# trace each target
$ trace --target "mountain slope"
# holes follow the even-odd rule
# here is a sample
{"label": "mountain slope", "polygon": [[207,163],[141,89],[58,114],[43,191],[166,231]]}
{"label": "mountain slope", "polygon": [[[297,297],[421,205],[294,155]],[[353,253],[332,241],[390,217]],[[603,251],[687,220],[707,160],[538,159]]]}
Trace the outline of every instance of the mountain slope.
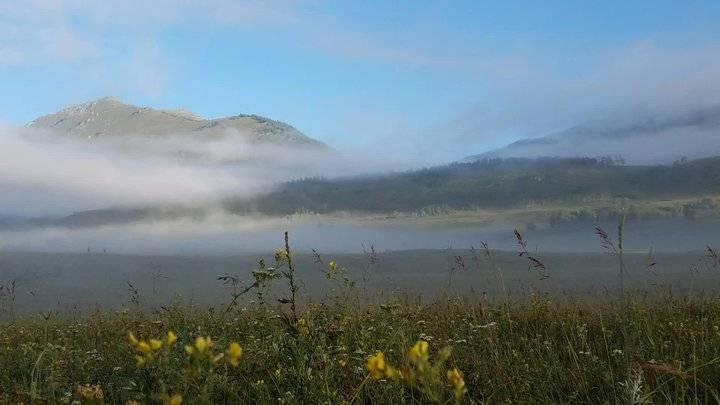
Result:
{"label": "mountain slope", "polygon": [[287,183],[273,192],[250,201],[235,201],[228,204],[230,210],[238,213],[257,211],[267,214],[283,215],[301,212],[329,213],[343,211],[386,213],[395,211],[410,212],[436,207],[463,209],[485,208],[500,209],[561,201],[580,206],[586,201],[600,197],[625,198],[630,200],[693,197],[720,194],[720,158],[708,158],[670,166],[623,166],[592,159],[548,159],[532,159],[488,160],[464,164],[460,163],[410,172],[381,176],[341,179],[309,179]]}
{"label": "mountain slope", "polygon": [[611,122],[607,121],[579,126],[538,138],[531,138],[518,141],[507,146],[487,153],[467,157],[463,161],[468,162],[490,158],[529,158],[541,156],[568,157],[588,156],[592,157],[607,156],[621,156],[631,164],[641,164],[670,163],[681,158],[696,159],[720,155],[720,107],[702,109],[687,113],[678,113],[661,116],[638,116]]}
{"label": "mountain slope", "polygon": [[217,139],[232,135],[239,135],[251,142],[313,146],[324,146],[321,142],[310,138],[288,124],[255,115],[240,115],[217,119],[205,120],[192,113],[181,110],[159,110],[126,104],[115,98],[107,97],[98,100],[70,107],[61,111],[38,118],[27,125],[31,127],[49,129],[77,137],[90,139],[134,135],[146,136],[193,135],[203,139]]}

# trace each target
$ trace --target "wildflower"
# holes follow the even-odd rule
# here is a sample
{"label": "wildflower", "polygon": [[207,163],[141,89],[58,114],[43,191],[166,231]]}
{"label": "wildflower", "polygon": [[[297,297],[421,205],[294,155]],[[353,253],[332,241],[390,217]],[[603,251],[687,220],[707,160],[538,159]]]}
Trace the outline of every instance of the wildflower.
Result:
{"label": "wildflower", "polygon": [[238,343],[234,342],[228,346],[226,352],[228,359],[228,361],[232,367],[238,367],[240,363],[240,360],[243,354],[243,349]]}
{"label": "wildflower", "polygon": [[100,400],[104,399],[104,393],[102,389],[99,385],[86,385],[84,386],[79,386],[77,390],[78,395],[83,399],[88,400]]}
{"label": "wildflower", "polygon": [[140,354],[135,356],[136,364],[137,367],[143,367],[148,363],[154,361],[158,351],[162,349],[165,344],[168,349],[176,342],[177,337],[173,332],[169,332],[165,341],[158,339],[141,340],[137,339],[133,333],[129,331],[128,336],[128,343]]}
{"label": "wildflower", "polygon": [[334,261],[330,261],[328,265],[328,268],[330,272],[333,272],[337,271],[337,263]]}
{"label": "wildflower", "polygon": [[[213,345],[213,343],[210,337],[205,338],[203,337],[197,337],[194,344],[194,351],[201,355],[205,354]],[[192,346],[189,354],[192,354]],[[186,351],[188,350],[186,346]]]}
{"label": "wildflower", "polygon": [[447,371],[447,378],[449,383],[453,388],[457,399],[461,398],[467,391],[462,372],[455,368]]}
{"label": "wildflower", "polygon": [[168,398],[167,398],[163,401],[164,405],[179,405],[183,402],[183,398],[180,394],[176,394],[172,396]]}
{"label": "wildflower", "polygon": [[296,324],[296,328],[299,334],[302,335],[308,335],[309,333],[309,329],[307,323],[307,321],[303,318],[302,318],[298,320]]}
{"label": "wildflower", "polygon": [[151,347],[148,343],[144,341],[140,341],[137,345],[137,349],[142,353],[146,355],[150,354],[152,352],[152,348]]}
{"label": "wildflower", "polygon": [[427,341],[419,340],[409,351],[408,356],[410,361],[418,365],[422,365],[428,362],[429,356],[429,345]]}
{"label": "wildflower", "polygon": [[177,339],[177,335],[172,331],[168,331],[166,338],[166,342],[167,346],[172,346],[176,343]]}
{"label": "wildflower", "polygon": [[281,248],[282,249],[277,249],[274,254],[274,258],[276,262],[281,263],[287,261],[288,257],[287,251],[286,250]]}
{"label": "wildflower", "polygon": [[384,353],[379,351],[376,355],[372,356],[368,359],[367,365],[367,369],[368,369],[372,378],[376,380],[379,380],[383,378],[393,378],[399,376],[399,372],[386,363]]}
{"label": "wildflower", "polygon": [[152,350],[155,351],[159,350],[162,347],[163,343],[161,340],[155,339],[150,339],[149,342],[149,344]]}

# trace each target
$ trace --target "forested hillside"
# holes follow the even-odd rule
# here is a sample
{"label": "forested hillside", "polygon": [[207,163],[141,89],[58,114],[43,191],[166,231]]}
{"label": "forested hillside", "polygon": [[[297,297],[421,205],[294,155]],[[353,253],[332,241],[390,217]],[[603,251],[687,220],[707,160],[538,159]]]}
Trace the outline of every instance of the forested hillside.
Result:
{"label": "forested hillside", "polygon": [[471,163],[460,163],[408,172],[380,176],[337,179],[305,179],[286,183],[272,193],[250,200],[228,202],[227,207],[235,213],[258,212],[269,214],[288,214],[303,212],[327,213],[337,211],[379,212],[412,211],[434,206],[446,206],[453,209],[518,207],[549,201],[573,201],[595,196],[620,197],[631,199],[700,196],[720,193],[720,158],[710,158],[664,166],[628,166],[609,158],[598,159],[584,158],[570,159],[540,158],[536,159],[492,159]]}

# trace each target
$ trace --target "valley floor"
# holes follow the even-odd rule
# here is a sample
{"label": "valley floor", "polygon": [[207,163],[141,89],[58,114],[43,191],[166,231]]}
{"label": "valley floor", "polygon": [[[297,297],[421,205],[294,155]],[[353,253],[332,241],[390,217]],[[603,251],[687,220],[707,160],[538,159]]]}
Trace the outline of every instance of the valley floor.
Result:
{"label": "valley floor", "polygon": [[515,251],[496,251],[482,244],[472,249],[378,251],[367,245],[364,253],[293,252],[287,244],[270,254],[235,256],[137,256],[102,253],[1,253],[0,261],[0,403],[116,403],[120,404],[309,403],[717,403],[720,399],[720,260],[712,248],[687,252],[626,251],[621,258],[610,249],[594,253],[539,252],[523,239]]}

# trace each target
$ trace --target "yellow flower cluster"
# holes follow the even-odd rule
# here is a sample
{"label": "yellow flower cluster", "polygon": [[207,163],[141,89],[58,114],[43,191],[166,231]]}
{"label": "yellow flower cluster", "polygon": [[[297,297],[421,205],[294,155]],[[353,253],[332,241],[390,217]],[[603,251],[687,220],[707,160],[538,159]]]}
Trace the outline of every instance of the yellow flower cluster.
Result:
{"label": "yellow flower cluster", "polygon": [[78,387],[77,392],[78,396],[83,399],[89,401],[96,400],[100,400],[104,399],[104,393],[102,389],[99,385],[85,385]]}
{"label": "yellow flower cluster", "polygon": [[384,352],[379,352],[369,358],[367,364],[367,368],[370,374],[373,379],[378,380],[385,378],[397,378],[402,377],[400,373],[386,362]]}
{"label": "yellow flower cluster", "polygon": [[131,347],[132,347],[139,353],[136,356],[136,363],[138,367],[142,367],[151,362],[155,359],[158,352],[164,347],[168,349],[172,347],[177,341],[177,336],[173,331],[169,331],[163,340],[156,339],[142,340],[137,339],[132,332],[128,332],[128,341]]}
{"label": "yellow flower cluster", "polygon": [[168,397],[163,400],[163,404],[166,405],[181,405],[183,400],[183,398],[180,394],[176,394]]}
{"label": "yellow flower cluster", "polygon": [[447,378],[450,385],[454,390],[456,398],[461,398],[467,391],[462,372],[455,368],[447,371]]}
{"label": "yellow flower cluster", "polygon": [[423,368],[428,365],[429,357],[429,345],[427,341],[420,340],[409,350],[408,354],[408,358],[412,364],[416,365],[419,368]]}
{"label": "yellow flower cluster", "polygon": [[186,353],[195,359],[199,359],[210,358],[212,364],[216,364],[223,356],[223,354],[213,355],[212,350],[214,343],[210,337],[206,337],[198,336],[195,340],[194,345],[186,345],[185,348]]}
{"label": "yellow flower cluster", "polygon": [[215,365],[224,357],[226,357],[228,362],[231,367],[238,367],[243,354],[243,349],[236,341],[229,344],[225,352],[215,355],[213,354],[212,349],[215,345],[215,344],[210,337],[203,337],[201,336],[196,338],[193,345],[186,345],[185,348],[186,353],[196,360],[209,359],[212,364]]}
{"label": "yellow flower cluster", "polygon": [[[367,366],[371,379],[378,380],[386,378],[394,378],[401,379],[412,386],[417,387],[424,392],[432,399],[442,398],[446,389],[446,384],[441,377],[444,365],[450,355],[450,347],[439,351],[431,364],[430,359],[430,350],[428,342],[420,340],[413,345],[407,352],[407,366],[400,372],[387,363],[383,352],[379,352],[368,358]],[[446,371],[447,382],[453,390],[456,400],[460,400],[467,391],[462,372],[456,368]]]}
{"label": "yellow flower cluster", "polygon": [[229,364],[233,367],[238,367],[240,363],[240,360],[243,354],[243,350],[241,346],[236,342],[232,342],[228,347],[225,353],[226,353],[228,360]]}

